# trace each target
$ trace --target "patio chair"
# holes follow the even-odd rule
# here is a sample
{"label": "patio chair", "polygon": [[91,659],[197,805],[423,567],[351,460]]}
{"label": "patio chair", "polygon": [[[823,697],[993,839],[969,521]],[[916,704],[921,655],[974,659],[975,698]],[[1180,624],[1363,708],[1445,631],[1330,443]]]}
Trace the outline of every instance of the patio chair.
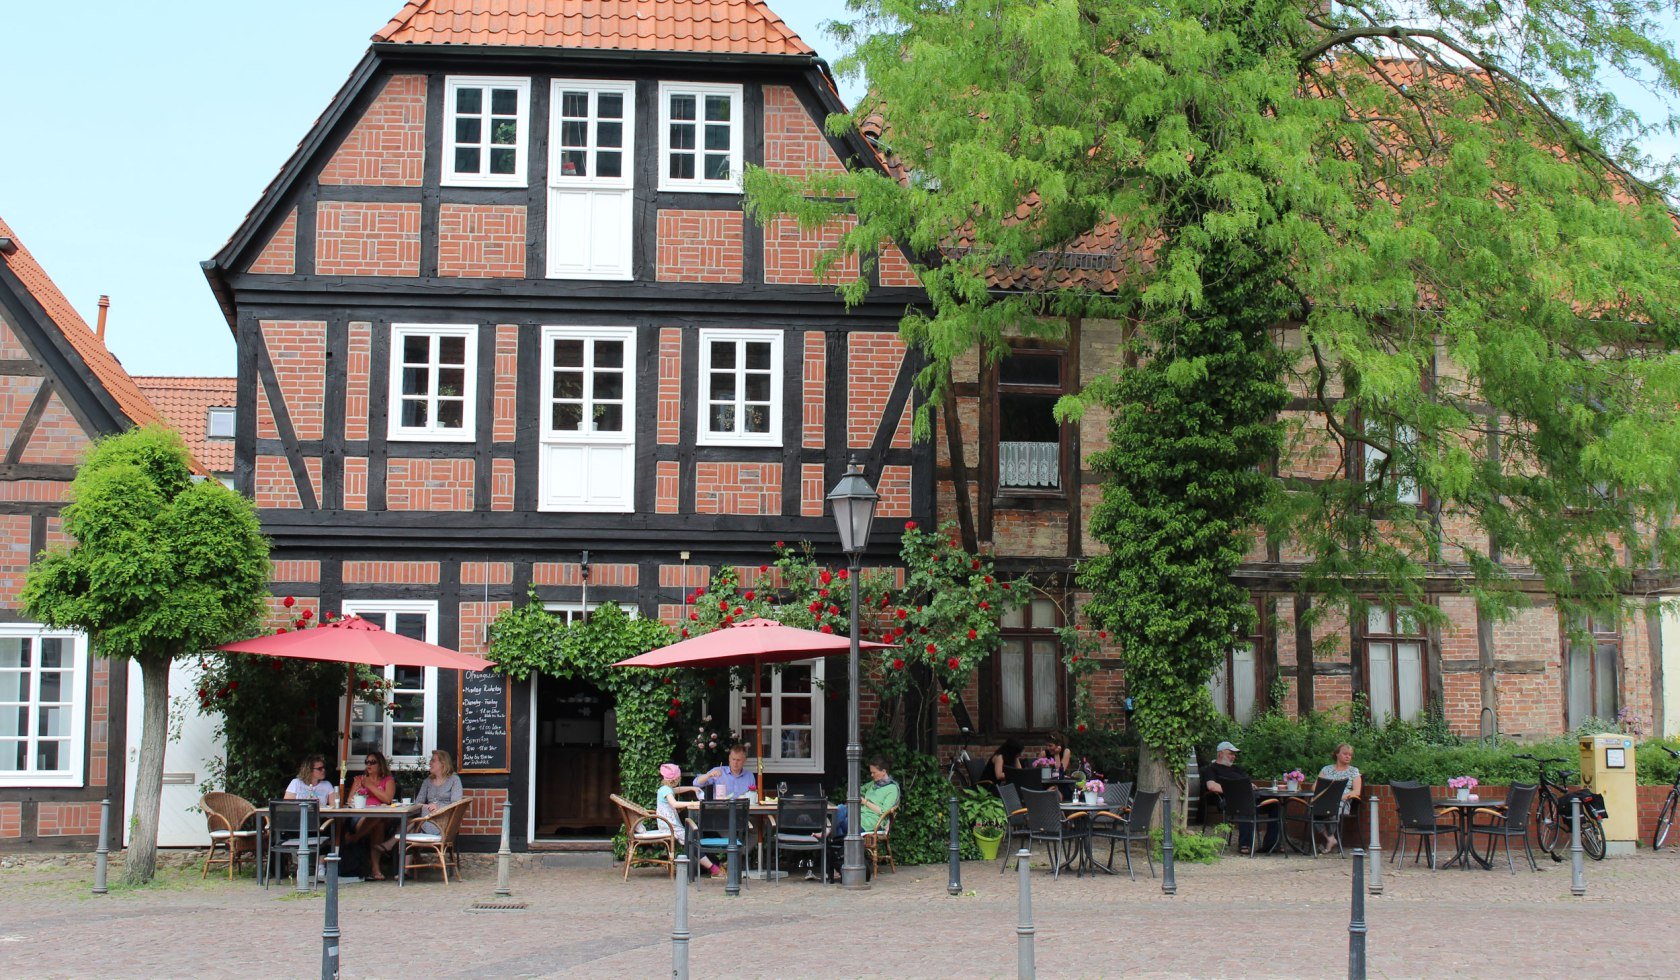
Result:
{"label": "patio chair", "polygon": [[965,770],[969,786],[974,788],[985,787],[996,788],[996,781],[992,779],[988,769],[989,759],[971,759],[966,760]]}
{"label": "patio chair", "polygon": [[1016,844],[1018,840],[1025,846],[1030,846],[1030,832],[1026,817],[1026,811],[1020,795],[1020,790],[1012,783],[1006,782],[997,786],[1007,817],[1007,838],[1004,843],[1002,860],[1000,862],[1000,875],[1007,868],[1010,858],[1018,855]]}
{"label": "patio chair", "polygon": [[405,875],[428,868],[438,868],[442,874],[444,884],[448,884],[450,867],[455,869],[457,880],[461,878],[455,842],[460,825],[471,800],[463,799],[435,811],[427,817],[411,821],[411,827],[430,820],[440,830],[436,834],[410,831],[407,835],[407,859],[405,865]]}
{"label": "patio chair", "polygon": [[816,781],[790,781],[786,784],[788,788],[785,795],[790,797],[806,799],[819,799],[826,800],[826,793],[822,784]]}
{"label": "patio chair", "polygon": [[1341,831],[1342,798],[1346,785],[1345,781],[1319,778],[1316,782],[1312,796],[1304,813],[1299,816],[1285,816],[1284,820],[1305,825],[1309,842],[1310,853],[1315,859],[1319,852],[1316,831],[1323,829],[1335,835],[1335,843],[1338,854],[1345,856]]}
{"label": "patio chair", "polygon": [[316,799],[272,800],[268,806],[268,844],[266,853],[267,875],[264,879],[264,887],[268,887],[268,879],[284,869],[284,859],[289,854],[295,863],[303,853],[310,855],[313,861],[314,877],[319,875],[319,860],[325,838],[322,832],[319,803]]}
{"label": "patio chair", "polygon": [[1396,782],[1389,785],[1395,800],[1398,820],[1398,840],[1391,862],[1397,862],[1402,858],[1408,836],[1418,838],[1418,851],[1413,864],[1420,860],[1427,846],[1431,871],[1437,869],[1437,840],[1443,835],[1453,835],[1455,851],[1460,842],[1461,829],[1455,820],[1442,818],[1433,803],[1429,789],[1416,782]]}
{"label": "patio chair", "polygon": [[[255,806],[238,795],[222,792],[210,792],[201,797],[200,806],[206,817],[210,842],[200,879],[205,878],[212,863],[227,863],[228,876],[231,881],[240,856],[249,855],[254,859],[257,853],[257,832],[254,826]],[[219,850],[224,854],[221,860],[214,858]]]}
{"label": "patio chair", "polygon": [[[1522,841],[1531,870],[1539,870],[1530,846],[1530,812],[1538,787],[1528,784],[1517,784],[1510,787],[1504,811],[1486,807],[1472,810],[1470,832],[1472,842],[1477,835],[1487,835],[1489,843],[1487,859],[1491,865],[1494,847],[1502,840],[1511,872],[1515,874],[1516,870],[1511,851],[1511,843],[1518,838]],[[1492,822],[1480,823],[1473,821],[1479,815],[1489,815],[1495,818]]]}
{"label": "patio chair", "polygon": [[1225,819],[1232,823],[1240,841],[1242,828],[1248,827],[1250,841],[1249,856],[1253,857],[1261,851],[1262,827],[1275,827],[1278,837],[1274,839],[1272,850],[1276,850],[1283,831],[1283,815],[1281,802],[1276,799],[1256,800],[1252,781],[1245,779],[1232,779],[1222,782],[1226,810]]}
{"label": "patio chair", "polygon": [[860,832],[860,836],[869,865],[869,877],[874,877],[878,872],[879,857],[884,853],[890,870],[896,873],[896,863],[891,850],[891,825],[898,808],[896,804],[885,812],[873,830]]}
{"label": "patio chair", "polygon": [[1044,785],[1042,771],[1036,768],[1012,768],[1005,768],[1005,777],[1006,781],[1021,790],[1044,790]]}
{"label": "patio chair", "polygon": [[[783,851],[819,853],[821,879],[825,884],[828,879],[828,821],[826,801],[819,796],[814,798],[794,796],[791,790],[779,799],[775,816],[773,869],[780,872],[780,856]],[[779,878],[780,874],[772,874],[772,878]]]}
{"label": "patio chair", "polygon": [[[656,866],[668,869],[668,876],[675,876],[676,866],[677,829],[664,817],[649,811],[617,794],[610,794],[609,799],[618,809],[624,825],[627,842],[623,878],[626,883],[632,866]],[[662,850],[664,857],[644,855],[642,848],[652,849],[656,855]]]}
{"label": "patio chair", "polygon": [[734,840],[744,862],[748,848],[750,816],[749,801],[743,798],[730,800],[700,800],[694,828],[686,835],[690,859],[690,877],[693,881],[697,877],[700,855],[722,855],[721,863],[727,868],[727,853],[730,843],[730,813],[734,812]]}
{"label": "patio chair", "polygon": [[1103,811],[1099,815],[1109,819],[1105,822],[1094,825],[1091,832],[1094,840],[1107,839],[1111,842],[1107,867],[1112,870],[1115,844],[1119,842],[1125,854],[1128,874],[1135,881],[1130,850],[1132,842],[1142,842],[1151,877],[1154,877],[1149,831],[1160,796],[1159,792],[1146,791],[1138,793],[1132,798],[1129,809],[1124,815],[1110,811]]}
{"label": "patio chair", "polygon": [[1062,866],[1070,857],[1067,847],[1083,849],[1089,834],[1089,814],[1081,810],[1067,815],[1062,812],[1060,794],[1052,790],[1024,790],[1021,795],[1026,806],[1030,841],[1045,842],[1050,860],[1053,878],[1058,878]]}

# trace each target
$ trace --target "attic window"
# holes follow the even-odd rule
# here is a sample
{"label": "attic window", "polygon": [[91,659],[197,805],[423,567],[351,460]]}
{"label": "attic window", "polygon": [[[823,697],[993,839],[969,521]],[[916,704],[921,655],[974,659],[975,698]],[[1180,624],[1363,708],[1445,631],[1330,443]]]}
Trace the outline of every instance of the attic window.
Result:
{"label": "attic window", "polygon": [[235,424],[236,418],[235,409],[230,407],[213,407],[208,409],[206,425],[206,438],[231,439],[235,437]]}
{"label": "attic window", "polygon": [[452,77],[447,80],[445,95],[445,140],[443,184],[451,185],[521,187],[526,185],[526,163],[528,139],[527,112],[530,84],[527,78]]}

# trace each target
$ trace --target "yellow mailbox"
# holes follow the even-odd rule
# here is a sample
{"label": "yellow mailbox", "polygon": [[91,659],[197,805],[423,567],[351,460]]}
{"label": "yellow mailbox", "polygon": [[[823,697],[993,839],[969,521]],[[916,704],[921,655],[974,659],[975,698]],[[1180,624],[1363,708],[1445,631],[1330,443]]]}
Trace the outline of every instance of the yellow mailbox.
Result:
{"label": "yellow mailbox", "polygon": [[1600,734],[1579,737],[1581,779],[1585,785],[1603,796],[1607,815],[1603,822],[1608,854],[1632,854],[1638,837],[1636,763],[1636,754],[1632,738],[1619,734]]}

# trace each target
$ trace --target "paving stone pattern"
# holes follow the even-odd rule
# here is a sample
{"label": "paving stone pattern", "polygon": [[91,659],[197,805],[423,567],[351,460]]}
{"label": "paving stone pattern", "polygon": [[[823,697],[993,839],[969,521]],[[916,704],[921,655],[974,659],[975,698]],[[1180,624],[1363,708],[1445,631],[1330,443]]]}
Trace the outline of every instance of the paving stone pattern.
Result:
{"label": "paving stone pattern", "polygon": [[[1342,859],[1267,858],[1180,867],[1178,896],[1162,896],[1158,880],[1033,876],[1039,975],[1050,977],[1145,976],[1345,976],[1350,870]],[[1672,976],[1680,971],[1680,851],[1589,864],[1589,895],[1571,899],[1568,865],[1545,862],[1541,873],[1411,869],[1385,873],[1386,894],[1367,900],[1372,977],[1553,975]],[[481,866],[448,888],[432,880],[400,890],[390,884],[348,884],[341,900],[345,977],[416,975],[638,977],[669,975],[672,885],[655,870],[636,870],[625,884],[615,869],[527,867],[513,875],[513,891],[527,911],[468,912],[471,903],[491,897],[495,873]],[[859,895],[798,881],[747,883],[741,898],[728,899],[719,881],[703,881],[690,893],[693,977],[1010,976],[1016,968],[1016,880],[988,863],[964,867],[965,895],[948,897],[944,867],[902,868]],[[46,865],[0,870],[0,977],[313,975],[320,954],[321,897],[295,898],[289,884],[265,892],[248,879],[198,881],[196,871],[165,871],[162,887],[93,898],[86,867]]]}

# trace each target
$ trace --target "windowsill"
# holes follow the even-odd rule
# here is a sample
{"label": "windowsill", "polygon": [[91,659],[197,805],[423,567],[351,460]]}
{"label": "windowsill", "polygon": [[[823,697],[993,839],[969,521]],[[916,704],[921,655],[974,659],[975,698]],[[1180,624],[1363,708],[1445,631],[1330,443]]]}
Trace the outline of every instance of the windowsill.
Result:
{"label": "windowsill", "polygon": [[525,176],[521,175],[509,177],[480,178],[460,175],[445,175],[440,178],[440,186],[462,188],[513,189],[524,189],[529,185]]}
{"label": "windowsill", "polygon": [[456,433],[437,433],[402,431],[390,431],[387,435],[387,440],[397,442],[412,442],[471,443],[477,440],[477,433],[469,430]]}
{"label": "windowsill", "polygon": [[1031,509],[1059,502],[1065,503],[1068,498],[1066,492],[1058,489],[1037,491],[1024,489],[1014,489],[994,492],[991,505],[995,508],[1024,508]]}
{"label": "windowsill", "polygon": [[575,280],[620,281],[630,281],[634,279],[633,272],[615,273],[601,273],[591,272],[577,273],[548,271],[545,278],[552,280]]}
{"label": "windowsill", "polygon": [[662,181],[657,184],[658,192],[675,193],[693,193],[726,194],[740,195],[743,191],[737,183],[671,183]]}
{"label": "windowsill", "polygon": [[49,774],[45,773],[12,773],[0,777],[0,788],[51,788],[55,789],[74,788],[82,788],[86,785],[80,773]]}
{"label": "windowsill", "polygon": [[783,444],[780,439],[732,438],[714,434],[712,435],[697,435],[696,446],[707,447],[773,448],[782,448]]}

